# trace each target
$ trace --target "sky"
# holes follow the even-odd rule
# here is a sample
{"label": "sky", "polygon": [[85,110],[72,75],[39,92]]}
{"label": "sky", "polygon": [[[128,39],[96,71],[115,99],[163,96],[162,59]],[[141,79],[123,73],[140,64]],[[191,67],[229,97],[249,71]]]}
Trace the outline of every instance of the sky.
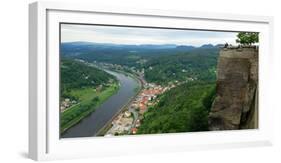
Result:
{"label": "sky", "polygon": [[168,29],[150,28],[128,27],[109,26],[89,25],[63,24],[61,24],[61,42],[73,42],[80,41],[100,43],[128,44],[132,44],[136,45],[143,44],[170,44],[185,45],[200,46],[204,44],[212,44],[214,45],[219,44],[223,44],[227,43],[235,45],[235,43],[237,32],[229,32],[211,31],[189,30]]}

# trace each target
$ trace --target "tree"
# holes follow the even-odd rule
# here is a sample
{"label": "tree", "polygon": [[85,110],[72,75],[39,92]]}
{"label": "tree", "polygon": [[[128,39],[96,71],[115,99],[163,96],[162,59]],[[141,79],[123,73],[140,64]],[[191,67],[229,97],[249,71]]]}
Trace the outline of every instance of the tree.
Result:
{"label": "tree", "polygon": [[236,41],[236,42],[241,44],[244,45],[251,45],[255,43],[258,43],[259,41],[259,37],[257,32],[239,32],[237,36],[239,38]]}
{"label": "tree", "polygon": [[94,102],[95,102],[99,101],[99,97],[97,96],[91,100]]}

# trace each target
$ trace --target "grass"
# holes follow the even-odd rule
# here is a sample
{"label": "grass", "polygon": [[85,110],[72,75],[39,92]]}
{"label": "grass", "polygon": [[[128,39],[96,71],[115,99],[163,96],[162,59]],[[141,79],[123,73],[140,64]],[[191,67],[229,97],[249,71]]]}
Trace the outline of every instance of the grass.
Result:
{"label": "grass", "polygon": [[61,113],[61,121],[60,126],[61,126],[60,130],[62,134],[64,132],[68,129],[79,122],[88,115],[96,110],[96,108],[106,101],[106,100],[114,94],[119,90],[119,84],[115,83],[106,87],[101,91],[99,92],[92,88],[85,88],[72,90],[70,93],[76,97],[78,97],[80,102],[78,104],[74,105],[65,111]]}

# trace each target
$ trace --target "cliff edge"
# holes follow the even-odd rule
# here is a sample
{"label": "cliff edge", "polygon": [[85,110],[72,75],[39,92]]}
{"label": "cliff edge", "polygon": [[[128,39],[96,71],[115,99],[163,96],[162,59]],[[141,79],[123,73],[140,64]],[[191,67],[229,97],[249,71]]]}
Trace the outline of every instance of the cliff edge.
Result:
{"label": "cliff edge", "polygon": [[217,77],[216,96],[211,109],[209,116],[209,130],[224,130],[247,129],[253,129],[258,127],[258,49],[255,47],[241,47],[239,48],[222,48],[220,51],[217,68]]}

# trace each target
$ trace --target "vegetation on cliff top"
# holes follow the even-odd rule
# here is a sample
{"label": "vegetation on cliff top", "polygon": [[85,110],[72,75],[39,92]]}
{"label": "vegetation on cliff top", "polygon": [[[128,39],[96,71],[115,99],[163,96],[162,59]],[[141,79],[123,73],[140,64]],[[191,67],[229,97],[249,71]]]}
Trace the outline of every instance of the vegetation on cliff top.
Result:
{"label": "vegetation on cliff top", "polygon": [[258,43],[259,41],[259,33],[255,32],[239,32],[237,35],[237,37],[236,42],[241,44],[244,45],[251,45],[255,43]]}

